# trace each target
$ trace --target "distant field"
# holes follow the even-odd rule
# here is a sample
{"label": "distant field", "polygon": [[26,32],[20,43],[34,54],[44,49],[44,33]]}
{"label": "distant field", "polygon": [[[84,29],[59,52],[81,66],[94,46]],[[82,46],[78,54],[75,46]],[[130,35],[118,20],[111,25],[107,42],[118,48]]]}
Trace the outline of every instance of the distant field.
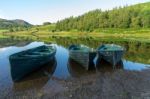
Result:
{"label": "distant field", "polygon": [[0,33],[7,32],[9,30],[1,30],[0,28]]}
{"label": "distant field", "polygon": [[9,30],[0,30],[0,39],[3,38],[8,38],[2,34],[4,33],[2,32],[7,32]]}
{"label": "distant field", "polygon": [[4,36],[0,35],[0,39],[7,38],[7,36]]}
{"label": "distant field", "polygon": [[150,29],[102,29],[96,30],[92,32],[89,33],[89,32],[70,31],[69,32],[63,31],[59,32],[59,31],[52,32],[52,30],[53,30],[55,26],[51,25],[47,25],[49,26],[41,26],[35,27],[27,31],[23,31],[17,32],[7,33],[7,36],[21,37],[26,38],[31,38],[35,39],[37,38],[43,40],[48,40],[50,38],[62,37],[75,38],[81,37],[85,38],[87,37],[95,39],[106,40],[113,40],[117,41],[117,40],[121,41],[119,40],[128,41],[135,41],[146,42],[150,42]]}
{"label": "distant field", "polygon": [[29,39],[37,39],[45,41],[49,41],[55,38],[63,37],[72,38],[89,38],[101,40],[122,41],[133,41],[146,42],[150,42],[150,29],[148,28],[142,29],[144,28],[138,29],[114,29],[110,28],[104,29],[98,29],[92,32],[81,32],[76,30],[68,31],[54,31],[55,29],[55,25],[48,25],[44,26],[36,26],[28,30],[24,31],[13,32],[9,33],[10,32],[5,33],[5,37],[2,32],[6,32],[8,30],[0,30],[0,38],[8,37],[19,38],[19,37]]}

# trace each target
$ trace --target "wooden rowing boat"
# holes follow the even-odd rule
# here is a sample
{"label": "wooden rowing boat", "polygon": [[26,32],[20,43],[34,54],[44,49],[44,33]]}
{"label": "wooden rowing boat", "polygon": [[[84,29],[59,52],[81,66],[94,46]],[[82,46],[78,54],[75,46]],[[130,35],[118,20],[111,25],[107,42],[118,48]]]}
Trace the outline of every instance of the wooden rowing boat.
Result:
{"label": "wooden rowing boat", "polygon": [[98,48],[98,59],[103,59],[108,62],[112,64],[114,66],[120,61],[125,51],[126,50],[122,47],[118,45],[112,44],[105,44],[101,46]]}
{"label": "wooden rowing boat", "polygon": [[93,66],[94,62],[93,64],[94,57],[95,59],[96,54],[95,50],[92,48],[90,48],[84,45],[71,45],[69,48],[69,54],[70,58],[77,62],[87,70],[89,70],[90,66]]}
{"label": "wooden rowing boat", "polygon": [[14,82],[18,81],[28,74],[36,70],[42,66],[43,65],[47,63],[54,58],[56,52],[56,48],[53,46],[49,46],[43,45],[32,49],[30,49],[14,54],[9,57],[11,68],[11,75]]}

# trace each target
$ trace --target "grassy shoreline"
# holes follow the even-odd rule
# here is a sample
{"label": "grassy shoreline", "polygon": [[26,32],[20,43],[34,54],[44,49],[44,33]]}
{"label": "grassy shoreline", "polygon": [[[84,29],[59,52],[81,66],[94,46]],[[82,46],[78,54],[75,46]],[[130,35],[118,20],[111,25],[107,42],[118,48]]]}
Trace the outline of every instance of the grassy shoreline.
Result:
{"label": "grassy shoreline", "polygon": [[102,29],[96,30],[92,32],[83,32],[74,30],[70,31],[58,31],[52,32],[51,28],[50,30],[48,29],[52,26],[39,26],[41,27],[36,27],[29,29],[31,30],[24,31],[12,32],[8,32],[3,35],[1,31],[0,34],[0,40],[1,38],[1,37],[5,37],[16,38],[21,39],[19,38],[26,39],[38,40],[45,41],[55,41],[55,39],[60,38],[77,39],[83,38],[91,40],[108,41],[115,41],[113,42],[121,41],[138,42],[144,42],[149,43],[150,41],[150,30],[149,28],[143,29],[145,28],[137,29],[106,29]]}

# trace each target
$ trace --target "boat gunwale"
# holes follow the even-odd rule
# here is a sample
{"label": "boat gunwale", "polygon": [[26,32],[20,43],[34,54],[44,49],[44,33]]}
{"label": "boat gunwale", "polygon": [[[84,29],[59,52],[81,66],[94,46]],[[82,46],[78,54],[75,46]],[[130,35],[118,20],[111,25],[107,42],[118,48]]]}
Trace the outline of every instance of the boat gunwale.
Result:
{"label": "boat gunwale", "polygon": [[[119,45],[113,44],[104,44],[102,45],[99,47],[98,47],[97,51],[100,52],[110,52],[121,51],[125,51],[125,48]],[[112,46],[113,45],[113,47],[117,47],[117,49],[105,49],[103,48],[106,47],[107,48],[107,46]]]}
{"label": "boat gunwale", "polygon": [[124,51],[126,50],[100,50],[97,52],[115,52]]}
{"label": "boat gunwale", "polygon": [[[22,55],[20,55],[27,52],[25,51],[28,51],[36,49],[40,47],[45,46],[45,45],[41,45],[43,46],[36,47],[32,49],[28,49],[21,52],[20,52],[10,55],[9,59],[14,59],[12,60],[18,59],[16,60],[20,59],[24,59],[35,58],[33,59],[37,58],[36,59],[43,57],[46,57],[50,55],[54,55],[52,54],[56,53],[56,47],[52,46],[48,46],[48,48],[51,47],[51,49],[52,49],[50,53],[45,54],[41,55],[43,54],[39,54],[35,55],[37,54],[34,55],[30,54],[32,55],[29,54],[28,56]],[[48,45],[46,45],[46,46],[47,46]],[[49,49],[49,51],[50,51],[50,50]],[[48,52],[48,51],[47,50],[47,52]],[[31,51],[31,53],[32,53],[32,52]],[[40,53],[40,52],[39,51],[39,53]]]}
{"label": "boat gunwale", "polygon": [[73,45],[80,48],[84,48],[82,49],[86,48],[88,50],[76,49],[72,49],[74,48],[76,47],[70,48],[69,47],[69,51],[74,52],[82,52],[87,53],[96,52],[96,50],[85,45]]}

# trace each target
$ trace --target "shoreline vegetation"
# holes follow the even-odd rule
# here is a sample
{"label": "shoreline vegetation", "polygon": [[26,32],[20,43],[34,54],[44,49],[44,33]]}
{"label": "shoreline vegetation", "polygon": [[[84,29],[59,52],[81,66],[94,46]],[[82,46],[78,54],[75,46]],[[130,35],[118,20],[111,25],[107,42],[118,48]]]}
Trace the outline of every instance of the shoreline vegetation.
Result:
{"label": "shoreline vegetation", "polygon": [[[44,26],[39,26],[35,28],[33,28],[27,31],[9,32],[0,32],[0,39],[4,39],[7,38],[17,40],[17,39],[30,40],[39,40],[49,42],[55,42],[57,38],[58,40],[59,38],[70,39],[81,39],[105,41],[111,42],[109,41],[116,42],[137,42],[146,43],[150,43],[150,30],[149,28],[145,29],[100,29],[99,32],[89,32],[71,31],[57,31],[53,32],[50,30],[43,30]],[[48,26],[51,27],[51,25]],[[46,27],[48,27],[47,25]]]}

